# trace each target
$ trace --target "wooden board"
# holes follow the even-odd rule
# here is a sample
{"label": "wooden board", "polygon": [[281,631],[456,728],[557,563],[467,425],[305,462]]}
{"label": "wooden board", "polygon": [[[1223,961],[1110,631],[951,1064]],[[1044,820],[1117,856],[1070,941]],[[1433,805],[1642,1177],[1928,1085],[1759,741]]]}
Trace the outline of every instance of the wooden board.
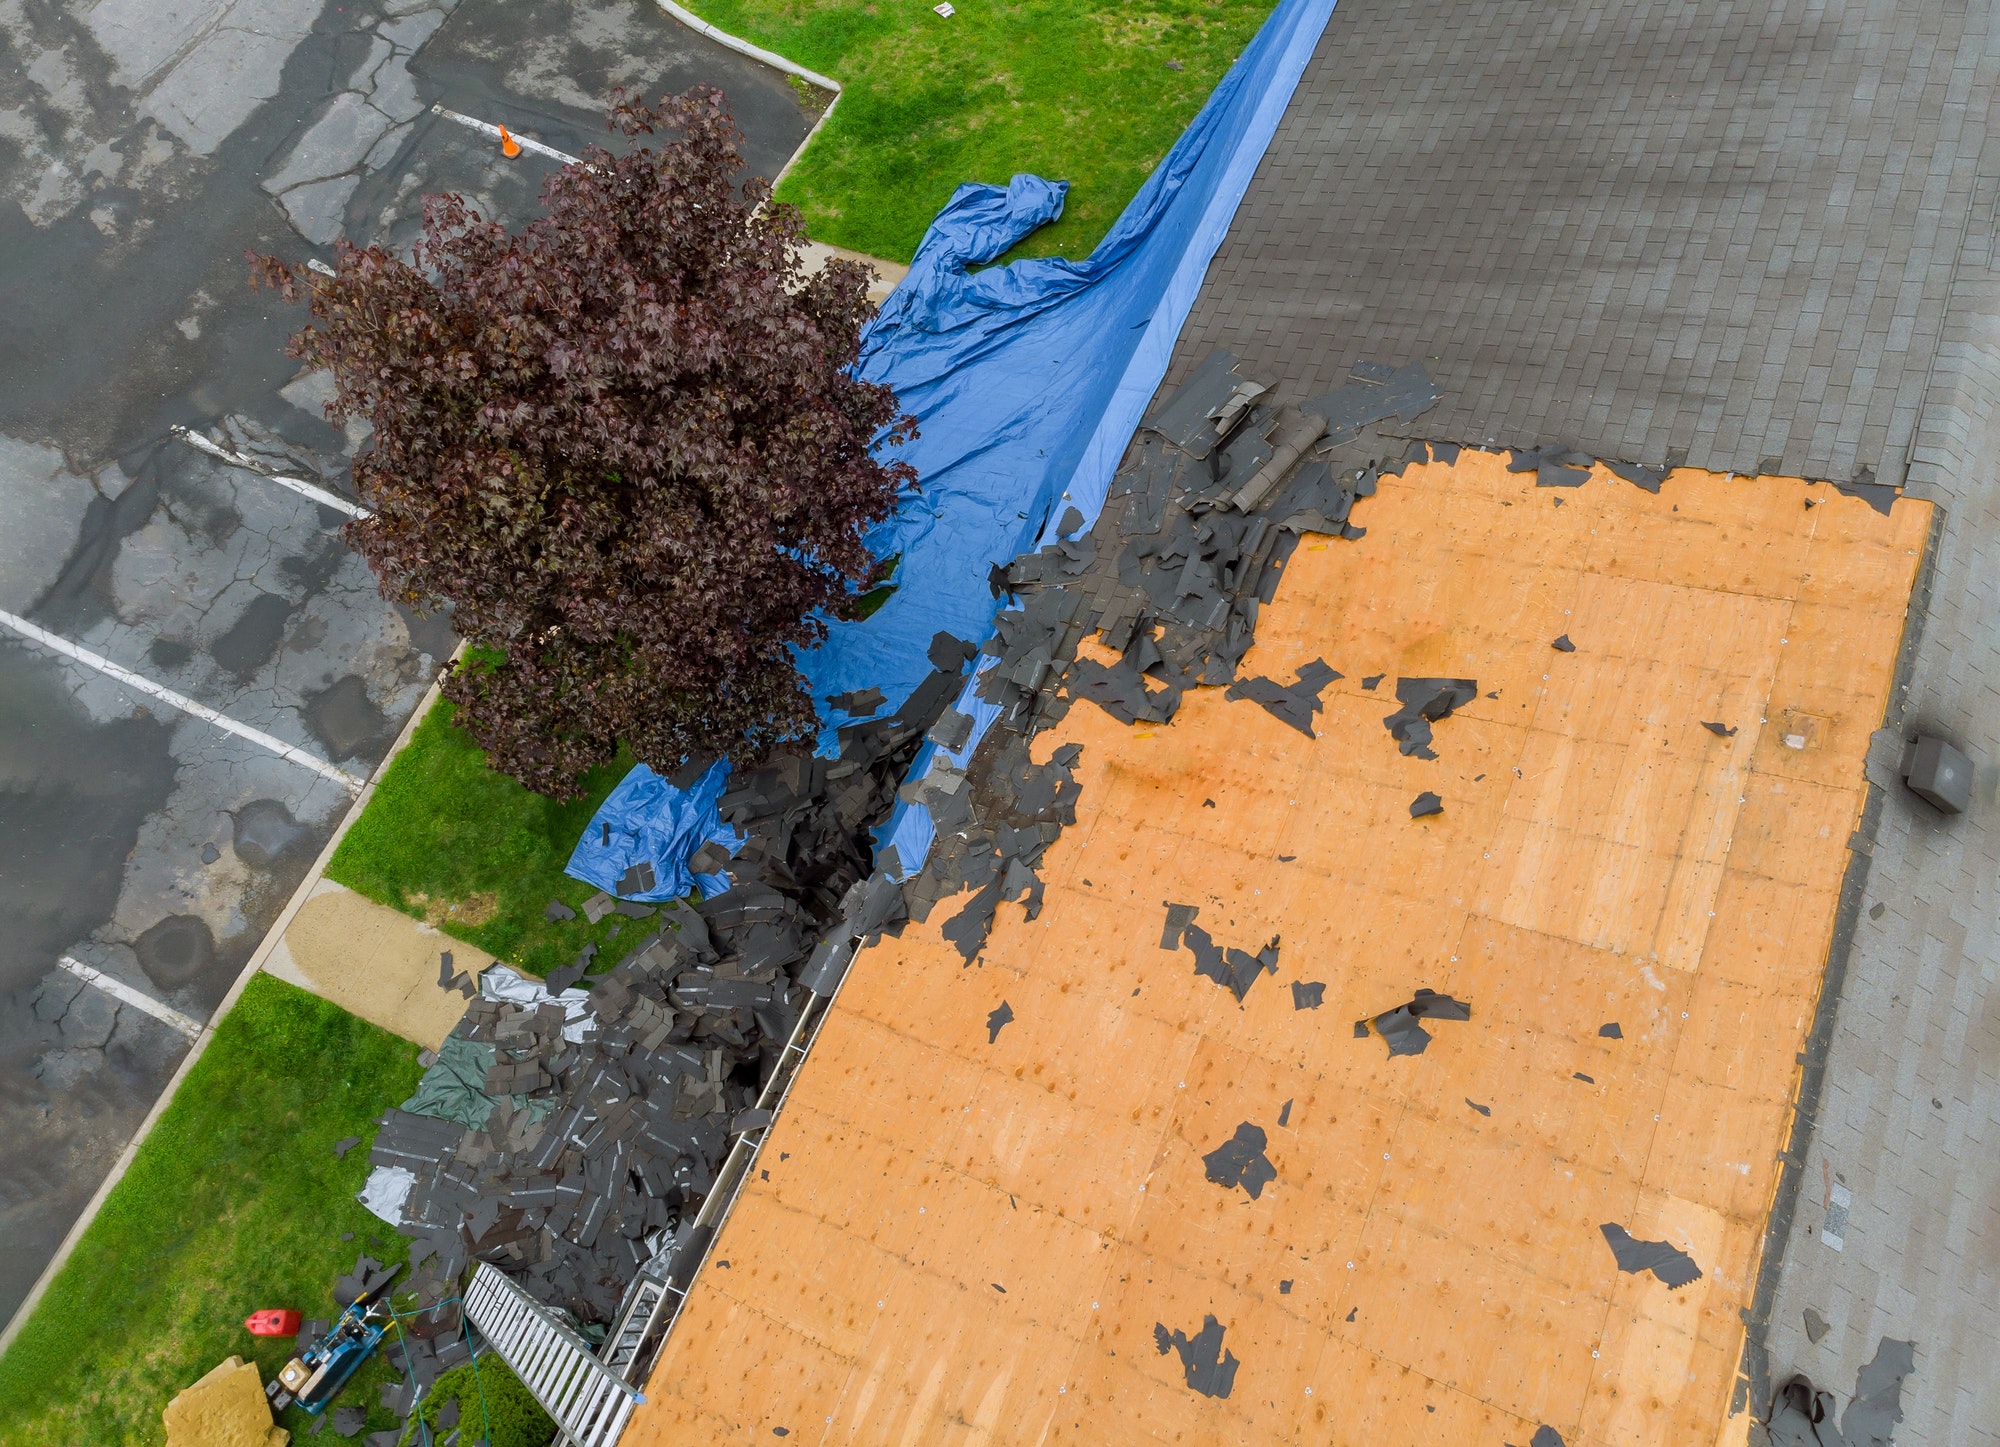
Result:
{"label": "wooden board", "polygon": [[[1470,451],[1455,465],[1414,466],[1357,509],[1363,541],[1305,540],[1242,668],[1283,681],[1316,656],[1347,675],[1328,689],[1315,740],[1214,689],[1190,695],[1173,726],[1130,729],[1081,704],[1035,750],[1081,742],[1079,820],[1045,856],[1046,908],[1033,923],[1006,904],[976,968],[937,937],[956,903],[860,957],[652,1378],[627,1443],[835,1442],[1524,1444],[1545,1423],[1572,1446],[1741,1440],[1728,1406],[1805,1035],[1818,994],[1870,736],[1881,721],[1930,509],[1904,499],[1886,517],[1821,485],[1676,472],[1655,497],[1597,471],[1583,488],[1551,491]],[[1252,950],[1281,935],[1280,969],[1239,1003],[1160,942],[1167,901],[1194,904],[1218,944]],[[1398,675],[1476,677],[1480,698],[1436,727],[1437,761],[1401,757],[1384,727]],[[1421,985],[1471,1002],[1470,1022],[1432,1022],[1429,1050],[1397,1059],[1353,1022],[1403,1002]],[[1228,1398],[1197,1395],[1155,1325],[1193,1335],[1212,1314],[1240,1365]],[[1207,1180],[1202,1159],[1246,1121],[1264,1129],[1277,1178],[1257,1199]],[[1686,1249],[1704,1275],[1680,1291],[1616,1269],[1602,1223]],[[1324,982],[1324,1007],[1295,1011],[1290,982]],[[1445,799],[1443,815],[1412,822],[1408,805],[1427,788]],[[990,1045],[985,1018],[1004,1000],[1016,1017]]]}

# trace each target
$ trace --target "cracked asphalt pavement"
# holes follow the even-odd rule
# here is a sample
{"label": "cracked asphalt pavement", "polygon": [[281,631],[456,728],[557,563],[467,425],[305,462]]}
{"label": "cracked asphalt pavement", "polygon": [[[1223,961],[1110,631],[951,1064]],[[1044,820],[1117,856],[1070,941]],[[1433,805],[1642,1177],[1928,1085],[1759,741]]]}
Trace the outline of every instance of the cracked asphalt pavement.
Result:
{"label": "cracked asphalt pavement", "polygon": [[[236,720],[360,775],[377,765],[455,644],[447,623],[383,603],[365,566],[339,539],[340,514],[172,439],[177,423],[340,494],[367,430],[325,422],[326,377],[298,372],[282,348],[301,316],[246,287],[245,250],[326,257],[336,237],[408,249],[427,193],[454,190],[510,225],[532,217],[551,163],[530,153],[510,162],[483,136],[430,111],[436,102],[572,153],[606,141],[602,105],[620,84],[656,95],[702,81],[722,86],[745,133],[748,170],[774,176],[816,118],[785,79],[683,28],[646,0],[299,0],[0,0],[0,374],[0,607]],[[66,955],[200,1020],[209,1018],[342,816],[350,797],[340,784],[95,672],[0,633],[0,1241],[0,1322],[12,1315],[171,1076],[187,1046],[174,1029],[59,967]]]}

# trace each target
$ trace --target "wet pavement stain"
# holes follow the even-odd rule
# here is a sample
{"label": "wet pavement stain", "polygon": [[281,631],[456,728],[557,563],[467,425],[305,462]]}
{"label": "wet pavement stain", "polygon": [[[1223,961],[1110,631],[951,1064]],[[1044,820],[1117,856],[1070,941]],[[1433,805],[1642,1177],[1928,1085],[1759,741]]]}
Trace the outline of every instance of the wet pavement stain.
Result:
{"label": "wet pavement stain", "polygon": [[312,832],[298,822],[287,807],[275,799],[255,799],[246,804],[232,816],[233,832],[232,846],[237,857],[258,870],[270,870],[279,867],[286,857],[310,848],[314,841]]}
{"label": "wet pavement stain", "polygon": [[239,676],[251,674],[276,654],[293,611],[292,603],[281,596],[265,593],[257,595],[237,620],[211,647],[210,654],[223,669]]}
{"label": "wet pavement stain", "polygon": [[169,994],[201,978],[215,961],[217,954],[215,938],[205,921],[187,916],[175,915],[162,919],[134,941],[132,948],[140,967],[163,994]]}
{"label": "wet pavement stain", "polygon": [[376,751],[376,746],[386,747],[386,735],[393,732],[391,724],[369,696],[365,681],[351,674],[309,698],[303,713],[307,724],[331,761],[338,762]]}

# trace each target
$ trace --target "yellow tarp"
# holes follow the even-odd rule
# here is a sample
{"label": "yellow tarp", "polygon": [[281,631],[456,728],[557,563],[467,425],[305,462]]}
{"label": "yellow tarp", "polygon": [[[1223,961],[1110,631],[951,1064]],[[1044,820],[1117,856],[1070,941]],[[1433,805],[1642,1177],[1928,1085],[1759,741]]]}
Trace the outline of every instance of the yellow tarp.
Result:
{"label": "yellow tarp", "polygon": [[168,1447],[288,1447],[290,1433],[274,1424],[257,1367],[233,1355],[173,1399],[163,1411]]}

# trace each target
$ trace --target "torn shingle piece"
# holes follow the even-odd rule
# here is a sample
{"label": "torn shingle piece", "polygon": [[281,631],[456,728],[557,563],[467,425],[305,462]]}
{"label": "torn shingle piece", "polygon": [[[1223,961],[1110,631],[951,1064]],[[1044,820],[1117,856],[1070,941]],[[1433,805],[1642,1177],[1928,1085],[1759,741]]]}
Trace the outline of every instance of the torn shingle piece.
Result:
{"label": "torn shingle piece", "polygon": [[989,1044],[997,1043],[999,1032],[1016,1018],[1010,1006],[1004,999],[998,1007],[989,1013],[986,1019],[986,1026],[989,1032]]}
{"label": "torn shingle piece", "polygon": [[1442,814],[1443,806],[1440,797],[1433,791],[1424,791],[1413,800],[1409,809],[1410,816],[1413,820]]}
{"label": "torn shingle piece", "polygon": [[1631,1274],[1649,1271],[1670,1289],[1677,1289],[1701,1278],[1703,1273],[1688,1254],[1668,1242],[1635,1239],[1623,1227],[1613,1223],[1603,1223],[1600,1230],[1613,1253],[1619,1270]]}
{"label": "torn shingle piece", "polygon": [[1552,640],[1551,647],[1556,651],[1566,653],[1574,653],[1577,649],[1566,633]]}
{"label": "torn shingle piece", "polygon": [[[619,881],[618,895],[629,896],[650,892],[658,881],[652,862],[642,860],[629,867]],[[613,908],[623,908],[618,904],[614,904]]]}
{"label": "torn shingle piece", "polygon": [[880,687],[871,687],[830,696],[828,702],[833,708],[852,717],[870,717],[880,709],[886,701],[886,697]]}
{"label": "torn shingle piece", "polygon": [[1653,469],[1636,464],[1612,461],[1605,464],[1608,470],[1621,479],[1634,485],[1649,493],[1657,495],[1667,475],[1665,469]]}
{"label": "torn shingle piece", "polygon": [[1403,706],[1384,718],[1384,726],[1398,742],[1400,754],[1429,760],[1438,757],[1430,747],[1433,737],[1432,724],[1450,716],[1456,709],[1474,701],[1479,693],[1476,681],[1471,679],[1415,677],[1397,679],[1396,694]]}
{"label": "torn shingle piece", "polygon": [[1294,683],[1282,686],[1270,679],[1258,677],[1239,679],[1228,687],[1225,697],[1234,700],[1249,700],[1257,703],[1282,721],[1311,737],[1315,737],[1311,725],[1312,715],[1323,710],[1324,706],[1320,696],[1327,684],[1343,676],[1326,664],[1323,659],[1314,659],[1298,669]]}
{"label": "torn shingle piece", "polygon": [[576,917],[576,912],[558,899],[552,899],[542,912],[545,919],[551,923],[573,921]]}
{"label": "torn shingle piece", "polygon": [[343,1159],[347,1152],[362,1142],[360,1137],[349,1136],[341,1138],[333,1145],[333,1152],[336,1159]]}
{"label": "torn shingle piece", "polygon": [[615,901],[609,894],[599,891],[584,903],[582,912],[589,923],[596,924],[612,911]]}
{"label": "torn shingle piece", "polygon": [[1219,347],[1211,351],[1170,396],[1142,424],[1197,459],[1205,458],[1214,444],[1215,434],[1211,414],[1226,403],[1238,381],[1232,374],[1236,359]]}
{"label": "torn shingle piece", "polygon": [[940,747],[948,752],[955,753],[962,751],[970,740],[974,724],[973,717],[947,706],[931,730],[930,736]]}
{"label": "torn shingle piece", "polygon": [[1365,1038],[1371,1028],[1388,1043],[1391,1056],[1422,1054],[1432,1038],[1417,1022],[1424,1018],[1461,1021],[1470,1020],[1470,1006],[1447,995],[1441,995],[1426,988],[1419,988],[1409,1002],[1374,1017],[1356,1021],[1355,1038]]}
{"label": "torn shingle piece", "polygon": [[1199,906],[1167,903],[1165,926],[1159,947],[1164,950],[1174,950],[1180,948],[1184,933],[1199,913]]}
{"label": "torn shingle piece", "polygon": [[1231,1393],[1239,1363],[1236,1356],[1223,1350],[1224,1329],[1214,1315],[1206,1315],[1202,1329],[1192,1339],[1178,1329],[1170,1333],[1163,1323],[1155,1326],[1155,1343],[1161,1355],[1176,1351],[1180,1357],[1187,1385],[1202,1395],[1214,1398],[1227,1398]]}
{"label": "torn shingle piece", "polygon": [[1421,363],[1411,363],[1387,371],[1379,381],[1355,383],[1303,404],[1301,410],[1326,418],[1328,441],[1337,444],[1352,439],[1362,427],[1394,417],[1408,422],[1433,407],[1441,395]]}
{"label": "torn shingle piece", "polygon": [[1623,1039],[1623,1032],[1618,1022],[1608,1022],[1599,1028],[1598,1033],[1600,1037],[1615,1039]]}
{"label": "torn shingle piece", "polygon": [[997,876],[976,890],[962,909],[944,924],[941,935],[956,947],[968,965],[979,955],[990,932],[1001,895],[1001,881]]}
{"label": "torn shingle piece", "polygon": [[1294,981],[1291,987],[1294,1007],[1295,1011],[1317,1009],[1322,1006],[1326,987],[1324,982],[1310,982]]}
{"label": "torn shingle piece", "polygon": [[1735,727],[1726,725],[1720,722],[1710,721],[1703,721],[1702,727],[1719,737],[1727,738],[1735,736],[1739,730]]}
{"label": "torn shingle piece", "polygon": [[696,875],[717,873],[727,868],[733,857],[725,847],[716,841],[711,840],[703,843],[688,859],[689,872]]}
{"label": "torn shingle piece", "polygon": [[1538,487],[1554,487],[1575,488],[1588,481],[1590,474],[1588,467],[1571,466],[1564,462],[1544,458],[1537,463],[1536,470]]}
{"label": "torn shingle piece", "polygon": [[1398,1007],[1374,1018],[1373,1024],[1376,1030],[1387,1043],[1391,1057],[1422,1054],[1432,1039],[1431,1035],[1420,1026],[1408,1007]]}
{"label": "torn shingle piece", "polygon": [[1476,1112],[1485,1117],[1490,1117],[1492,1113],[1490,1107],[1478,1103],[1467,1097],[1464,1102]]}
{"label": "torn shingle piece", "polygon": [[1892,485],[1873,482],[1873,473],[1865,467],[1860,476],[1852,482],[1833,482],[1832,486],[1842,495],[1863,500],[1875,511],[1886,517],[1891,515],[1894,502],[1902,495],[1898,489]]}
{"label": "torn shingle piece", "polygon": [[965,663],[977,656],[978,650],[977,646],[956,637],[948,632],[941,630],[935,633],[927,650],[927,657],[933,668],[954,673],[961,672]]}
{"label": "torn shingle piece", "polygon": [[558,967],[550,971],[544,979],[544,987],[553,995],[558,995],[571,986],[585,973],[585,965],[581,961],[571,965]]}
{"label": "torn shingle piece", "polygon": [[1227,987],[1233,987],[1233,974],[1226,964],[1223,950],[1215,945],[1209,933],[1199,926],[1190,924],[1182,933],[1182,944],[1195,955],[1195,973]]}
{"label": "torn shingle piece", "polygon": [[1292,1109],[1294,1103],[1294,1099],[1287,1099],[1281,1107],[1277,1121],[1279,1128],[1288,1128]]}
{"label": "torn shingle piece", "polygon": [[1264,1187],[1276,1178],[1276,1171],[1265,1153],[1269,1138],[1262,1129],[1246,1121],[1238,1125],[1232,1137],[1203,1157],[1207,1180],[1228,1190],[1241,1186],[1253,1200],[1259,1198]]}

